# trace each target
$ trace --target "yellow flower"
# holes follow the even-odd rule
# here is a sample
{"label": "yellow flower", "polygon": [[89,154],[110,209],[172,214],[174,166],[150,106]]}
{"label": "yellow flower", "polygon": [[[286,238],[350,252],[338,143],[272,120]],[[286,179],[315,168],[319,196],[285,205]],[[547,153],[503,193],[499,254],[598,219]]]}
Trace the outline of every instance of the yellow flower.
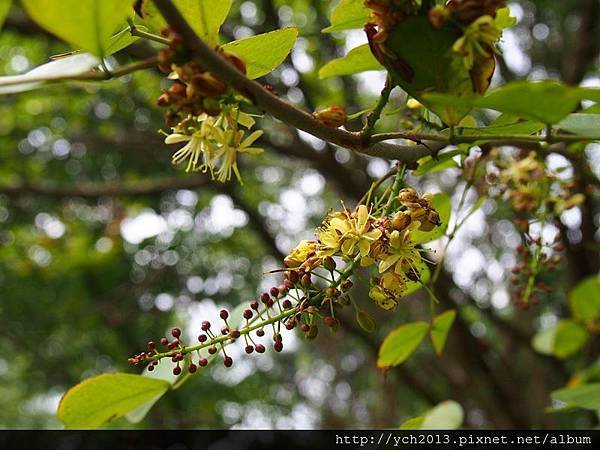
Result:
{"label": "yellow flower", "polygon": [[381,237],[381,231],[378,229],[371,229],[372,221],[368,209],[365,205],[360,205],[356,211],[349,217],[344,220],[337,218],[331,219],[331,226],[342,235],[341,252],[347,256],[353,256],[355,253],[355,247],[358,247],[359,252],[362,257],[368,256],[370,249],[372,243]]}
{"label": "yellow flower", "polygon": [[290,254],[284,259],[284,262],[287,267],[294,268],[298,267],[304,264],[310,257],[314,255],[317,249],[317,242],[314,241],[302,240],[295,248],[291,250]]}
{"label": "yellow flower", "polygon": [[410,234],[416,227],[414,221],[408,228],[402,231],[394,230],[390,235],[390,243],[387,256],[382,259],[379,265],[379,272],[382,273],[393,267],[393,271],[397,274],[405,274],[412,269],[416,270],[416,268],[421,259],[420,253],[415,244],[411,241]]}
{"label": "yellow flower", "polygon": [[244,139],[245,133],[241,130],[235,131],[230,129],[224,132],[219,142],[220,146],[216,158],[220,160],[220,166],[216,173],[218,182],[225,182],[231,180],[232,170],[241,184],[242,180],[237,165],[237,153],[243,153],[258,154],[263,152],[263,148],[254,147],[250,146],[263,134],[262,130],[255,131]]}
{"label": "yellow flower", "polygon": [[[165,139],[165,144],[174,144],[182,142],[187,142],[187,144],[176,152],[172,157],[172,164],[176,165],[188,159],[188,163],[186,168],[186,172],[193,170],[200,170],[205,171],[210,170],[212,175],[214,164],[214,157],[215,145],[213,139],[221,130],[216,126],[213,118],[203,115],[197,119],[202,122],[199,129],[190,135],[179,133],[175,133],[168,135]],[[203,157],[203,164],[198,166],[201,154]]]}
{"label": "yellow flower", "polygon": [[385,310],[393,310],[397,307],[398,303],[396,296],[385,290],[382,286],[378,285],[374,285],[369,292],[369,297],[381,308]]}
{"label": "yellow flower", "polygon": [[472,69],[476,59],[481,58],[489,58],[495,50],[494,45],[501,37],[502,32],[490,15],[485,15],[480,17],[469,25],[466,29],[463,36],[454,43],[452,49],[462,56],[464,65],[468,70]]}

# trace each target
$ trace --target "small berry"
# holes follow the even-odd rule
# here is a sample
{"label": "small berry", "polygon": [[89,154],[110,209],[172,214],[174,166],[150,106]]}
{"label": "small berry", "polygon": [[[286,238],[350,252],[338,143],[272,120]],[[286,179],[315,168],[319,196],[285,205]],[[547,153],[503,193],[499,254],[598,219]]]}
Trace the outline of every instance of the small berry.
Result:
{"label": "small berry", "polygon": [[289,319],[285,324],[286,329],[288,330],[292,330],[296,325],[295,321],[293,319]]}
{"label": "small berry", "polygon": [[177,366],[173,368],[173,375],[180,375],[181,371],[181,370],[180,366]]}
{"label": "small berry", "polygon": [[204,331],[205,331],[209,330],[211,326],[210,322],[206,321],[203,321],[201,325],[201,329]]}
{"label": "small berry", "polygon": [[265,349],[264,345],[260,344],[257,344],[255,347],[256,352],[259,353],[264,353],[266,349]]}
{"label": "small berry", "polygon": [[266,304],[268,308],[269,308],[273,307],[274,303],[275,302],[271,299],[269,299]]}
{"label": "small berry", "polygon": [[181,335],[181,330],[178,328],[173,328],[171,331],[172,336],[175,338],[179,338]]}
{"label": "small berry", "polygon": [[200,358],[198,362],[199,366],[204,367],[208,365],[208,360],[204,358]]}
{"label": "small berry", "polygon": [[154,350],[156,347],[156,343],[153,341],[149,341],[147,345],[150,350]]}
{"label": "small berry", "polygon": [[222,309],[219,314],[221,318],[221,319],[226,320],[229,316],[228,310]]}
{"label": "small berry", "polygon": [[155,367],[154,366],[153,364],[152,364],[148,366],[147,369],[147,370],[151,372],[152,371],[153,371]]}
{"label": "small berry", "polygon": [[287,299],[282,302],[283,309],[290,309],[292,306],[292,302],[288,299]]}
{"label": "small berry", "polygon": [[208,348],[208,353],[212,355],[213,355],[217,352],[217,348],[214,346],[212,346]]}
{"label": "small berry", "polygon": [[283,349],[283,343],[280,341],[278,341],[274,343],[274,350],[277,352],[281,352]]}
{"label": "small berry", "polygon": [[233,363],[233,359],[231,357],[227,356],[224,359],[224,363],[225,367],[231,367]]}
{"label": "small berry", "polygon": [[278,342],[282,341],[282,337],[280,333],[277,333],[273,335],[273,340],[277,342]]}
{"label": "small berry", "polygon": [[251,345],[247,345],[245,348],[245,352],[248,354],[250,354],[254,351],[254,347]]}
{"label": "small berry", "polygon": [[248,320],[252,318],[253,314],[251,310],[250,309],[246,309],[243,313],[243,317]]}
{"label": "small berry", "polygon": [[180,345],[180,343],[179,339],[175,339],[171,342],[174,347],[176,347]]}
{"label": "small berry", "polygon": [[175,346],[172,342],[170,344],[169,342],[167,346],[168,350],[172,350],[176,347]]}
{"label": "small berry", "polygon": [[206,334],[202,334],[198,336],[198,341],[201,343],[205,342],[208,338]]}
{"label": "small berry", "polygon": [[194,373],[196,372],[198,367],[193,363],[190,363],[188,367],[189,374],[190,373]]}
{"label": "small berry", "polygon": [[256,331],[256,335],[259,337],[263,337],[265,333],[263,329],[259,329]]}
{"label": "small berry", "polygon": [[167,345],[168,345],[169,342],[167,338],[165,337],[163,337],[162,339],[161,337],[160,344],[164,346]]}
{"label": "small berry", "polygon": [[223,326],[221,329],[221,333],[224,335],[227,335],[229,332],[229,328],[227,326]]}
{"label": "small berry", "polygon": [[272,287],[270,290],[270,292],[271,296],[276,297],[278,297],[280,293],[280,290],[276,287]]}
{"label": "small berry", "polygon": [[270,299],[270,297],[268,293],[265,292],[261,294],[260,298],[263,303],[267,303]]}
{"label": "small berry", "polygon": [[177,355],[173,355],[171,358],[172,363],[173,362],[177,362],[178,361],[178,357]]}
{"label": "small berry", "polygon": [[251,302],[250,307],[254,310],[258,310],[259,305],[257,301],[255,300]]}
{"label": "small berry", "polygon": [[236,339],[240,337],[241,333],[236,329],[237,330],[232,330],[230,333],[230,337],[234,339]]}

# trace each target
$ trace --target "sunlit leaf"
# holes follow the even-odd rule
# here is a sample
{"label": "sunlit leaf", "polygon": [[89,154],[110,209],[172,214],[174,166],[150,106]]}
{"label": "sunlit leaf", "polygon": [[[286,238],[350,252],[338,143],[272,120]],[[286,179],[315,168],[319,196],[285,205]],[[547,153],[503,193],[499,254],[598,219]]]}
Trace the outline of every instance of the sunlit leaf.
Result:
{"label": "sunlit leaf", "polygon": [[323,79],[336,76],[350,75],[366,71],[375,70],[384,70],[383,66],[376,60],[371,51],[367,43],[351,50],[348,54],[343,57],[330,61],[319,70],[319,78]]}
{"label": "sunlit leaf", "polygon": [[463,150],[452,150],[447,152],[439,154],[436,158],[429,156],[422,158],[418,161],[419,166],[412,174],[416,176],[421,176],[429,173],[433,173],[450,168],[456,168],[458,165],[453,158],[458,155],[463,154]]}
{"label": "sunlit leaf", "polygon": [[61,58],[39,66],[24,74],[11,76],[0,77],[0,94],[8,94],[21,92],[34,89],[43,86],[44,82],[60,79],[67,77],[74,77],[85,73],[99,65],[100,61],[98,58],[88,53],[80,53]]}
{"label": "sunlit leaf", "polygon": [[456,310],[448,310],[439,315],[435,316],[432,321],[432,327],[431,325],[430,335],[434,349],[439,356],[442,353],[451,327],[456,317]]}
{"label": "sunlit leaf", "polygon": [[[175,5],[186,20],[199,37],[206,41],[209,45],[214,46],[219,43],[219,32],[220,28],[225,21],[231,8],[232,0],[173,0]],[[152,0],[144,0],[140,8],[143,18],[144,23],[154,31],[159,31],[168,25],[159,12]]]}
{"label": "sunlit leaf", "polygon": [[123,0],[21,0],[29,16],[43,28],[77,48],[83,49],[95,55],[101,56],[106,55],[111,42],[111,38],[119,28],[125,25],[126,19],[131,11],[131,3]]}
{"label": "sunlit leaf", "polygon": [[464,412],[462,407],[459,403],[449,400],[440,403],[426,413],[419,429],[442,429],[447,430],[458,429],[462,425],[464,418]]}
{"label": "sunlit leaf", "polygon": [[576,322],[569,320],[564,320],[558,323],[554,339],[553,354],[560,358],[567,358],[573,355],[579,351],[587,341],[589,335],[585,328]]}
{"label": "sunlit leaf", "polygon": [[554,391],[551,394],[553,399],[562,401],[572,406],[575,406],[586,409],[596,410],[600,409],[600,383],[592,383],[588,384],[585,384],[571,388],[567,388]]}
{"label": "sunlit leaf", "polygon": [[124,415],[145,403],[161,395],[168,390],[170,385],[167,381],[135,375],[120,373],[112,373],[89,378],[68,390],[61,400],[58,410],[58,418],[68,428],[79,428],[86,429],[99,427],[108,422]]}
{"label": "sunlit leaf", "polygon": [[[127,47],[135,42],[140,39],[140,38],[131,34],[129,26],[112,37],[108,46],[106,50],[106,55],[110,55],[115,53]],[[137,24],[136,28],[142,31],[147,31],[146,27]]]}
{"label": "sunlit leaf", "polygon": [[294,45],[298,36],[298,28],[286,28],[246,38],[231,42],[222,46],[223,49],[233,53],[240,57],[246,64],[247,77],[253,79],[263,76],[269,73],[283,62],[290,52]]}
{"label": "sunlit leaf", "polygon": [[400,326],[387,335],[382,344],[379,350],[379,354],[377,364],[378,368],[384,368],[396,366],[403,363],[418,347],[429,330],[429,324],[426,322],[415,322]]}
{"label": "sunlit leaf", "polygon": [[364,5],[364,0],[341,0],[337,6],[333,9],[330,20],[331,25],[321,31],[328,33],[352,29],[362,28],[367,21],[371,10]]}

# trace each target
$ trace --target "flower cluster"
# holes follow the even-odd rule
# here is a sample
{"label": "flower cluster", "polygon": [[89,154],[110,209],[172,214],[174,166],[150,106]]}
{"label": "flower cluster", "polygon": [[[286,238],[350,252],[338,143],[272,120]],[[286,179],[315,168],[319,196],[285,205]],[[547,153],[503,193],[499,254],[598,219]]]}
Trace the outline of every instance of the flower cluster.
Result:
{"label": "flower cluster", "polygon": [[568,180],[564,180],[547,168],[545,162],[540,160],[535,152],[531,152],[527,155],[515,160],[511,159],[506,160],[496,159],[496,163],[501,170],[498,177],[504,192],[516,212],[521,214],[528,213],[534,217],[543,219],[543,216],[556,217],[566,210],[582,203],[586,197],[581,193],[573,193],[573,183]]}
{"label": "flower cluster", "polygon": [[[173,155],[172,160],[173,164],[186,163],[186,171],[198,171],[209,172],[212,178],[220,182],[230,181],[233,172],[241,183],[241,178],[237,164],[237,153],[259,154],[263,150],[252,145],[262,135],[262,131],[255,131],[247,135],[243,128],[250,129],[255,123],[252,116],[242,111],[242,103],[228,87],[226,83],[194,61],[189,61],[181,44],[181,38],[175,33],[167,30],[163,33],[171,39],[171,45],[159,53],[159,67],[175,82],[158,98],[157,105],[168,108],[166,121],[173,131],[164,139],[167,144],[175,144],[186,142],[184,146]],[[245,63],[234,54],[217,49],[222,57],[244,74],[246,70]]]}
{"label": "flower cluster", "polygon": [[327,259],[336,256],[348,261],[356,260],[363,267],[378,266],[378,273],[370,290],[370,296],[377,305],[387,310],[392,310],[397,306],[399,298],[406,292],[409,283],[420,280],[421,275],[419,268],[422,262],[421,250],[410,237],[415,230],[430,231],[441,224],[439,215],[432,205],[428,195],[420,197],[412,187],[400,190],[397,199],[404,208],[390,217],[383,213],[377,216],[364,205],[360,205],[353,211],[346,210],[331,212],[317,231],[317,241],[302,241],[284,261],[288,267],[309,271],[322,266]]}
{"label": "flower cluster", "polygon": [[[172,339],[164,337],[148,343],[148,350],[129,358],[131,364],[143,364],[152,372],[161,359],[168,358],[175,364],[173,372],[176,376],[182,372],[181,362],[191,374],[207,365],[211,357],[222,354],[224,366],[229,367],[234,363],[226,351],[226,346],[243,339],[245,353],[265,353],[266,347],[257,339],[264,337],[266,329],[272,328],[273,349],[278,352],[283,350],[282,328],[290,330],[298,327],[307,339],[317,338],[320,323],[333,330],[338,328],[337,311],[351,304],[355,308],[357,322],[368,332],[374,331],[374,320],[349,296],[353,284],[350,279],[357,267],[376,267],[377,274],[373,279],[370,296],[379,307],[388,310],[394,309],[410,282],[420,281],[421,275],[419,269],[423,261],[421,250],[411,238],[416,230],[428,232],[441,224],[440,218],[427,195],[419,196],[414,189],[406,188],[389,196],[387,205],[383,208],[380,201],[370,208],[362,203],[353,210],[330,212],[317,232],[317,240],[300,242],[284,260],[283,281],[250,302],[243,312],[241,323],[234,323],[228,310],[222,310],[219,315],[223,323],[219,333],[215,331],[210,321],[202,321],[202,333],[197,336],[198,343],[186,344],[178,327],[171,330]],[[344,266],[339,268],[335,258],[344,261]],[[395,203],[401,205],[393,211],[391,207]]]}

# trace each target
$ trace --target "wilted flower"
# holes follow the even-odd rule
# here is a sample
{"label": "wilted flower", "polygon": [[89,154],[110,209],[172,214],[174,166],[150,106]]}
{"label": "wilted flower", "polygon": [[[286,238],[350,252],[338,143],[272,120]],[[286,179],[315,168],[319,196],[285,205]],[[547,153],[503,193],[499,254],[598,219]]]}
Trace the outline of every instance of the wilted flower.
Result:
{"label": "wilted flower", "polygon": [[480,17],[470,24],[466,29],[463,36],[456,41],[453,46],[453,50],[462,56],[464,65],[469,70],[473,68],[476,59],[481,58],[489,58],[496,51],[495,47],[495,43],[500,39],[502,32],[491,16],[487,15]]}

